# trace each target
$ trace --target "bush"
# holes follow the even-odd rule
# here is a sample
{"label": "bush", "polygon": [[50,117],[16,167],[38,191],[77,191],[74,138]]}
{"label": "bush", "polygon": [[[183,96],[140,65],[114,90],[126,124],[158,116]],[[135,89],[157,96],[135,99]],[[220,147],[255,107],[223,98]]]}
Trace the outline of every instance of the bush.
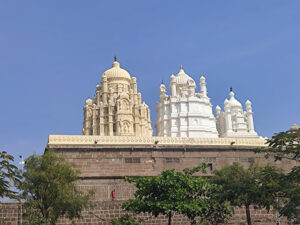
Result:
{"label": "bush", "polygon": [[114,225],[141,225],[140,221],[138,221],[131,216],[127,214],[119,218],[113,218],[111,219],[111,223]]}

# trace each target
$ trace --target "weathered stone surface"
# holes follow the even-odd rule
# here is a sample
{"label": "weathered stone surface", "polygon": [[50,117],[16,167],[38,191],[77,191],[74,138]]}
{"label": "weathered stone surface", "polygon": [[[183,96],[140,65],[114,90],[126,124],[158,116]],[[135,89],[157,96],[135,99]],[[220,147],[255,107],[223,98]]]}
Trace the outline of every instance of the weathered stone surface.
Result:
{"label": "weathered stone surface", "polygon": [[[82,215],[82,219],[75,219],[73,222],[65,218],[60,218],[57,225],[72,225],[70,224],[79,225],[111,225],[110,220],[113,217],[119,217],[127,213],[121,209],[121,206],[124,201],[119,200],[115,201],[110,201],[109,201],[93,202],[93,208],[85,210]],[[14,203],[0,203],[0,218],[5,218],[4,225],[19,225],[21,219],[20,208],[20,204]],[[258,210],[251,209],[252,219],[253,225],[274,225],[276,222],[276,212],[271,210],[269,213],[265,210],[258,209]],[[145,214],[136,215],[128,213],[136,218],[140,218],[143,219],[142,224],[149,225],[158,225],[167,224],[167,218],[163,216],[154,217],[147,213]],[[229,224],[236,225],[246,224],[245,211],[244,209],[235,209],[235,213],[231,220]],[[175,215],[172,224],[177,225],[184,225],[189,224],[188,219],[180,215]],[[282,225],[286,225],[287,221],[282,217],[281,222]],[[24,217],[23,222],[27,219]]]}

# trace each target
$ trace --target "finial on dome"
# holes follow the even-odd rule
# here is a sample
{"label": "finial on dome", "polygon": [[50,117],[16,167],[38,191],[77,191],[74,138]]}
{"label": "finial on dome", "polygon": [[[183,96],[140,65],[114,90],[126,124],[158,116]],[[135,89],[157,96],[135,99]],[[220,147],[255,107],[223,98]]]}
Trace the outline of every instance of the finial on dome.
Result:
{"label": "finial on dome", "polygon": [[180,67],[181,71],[183,69],[183,65],[181,63]]}
{"label": "finial on dome", "polygon": [[112,63],[112,67],[116,67],[114,68],[118,67],[119,69],[120,65],[121,64],[117,61],[117,57],[115,54],[114,58],[114,62]]}
{"label": "finial on dome", "polygon": [[234,95],[233,89],[234,88],[230,87],[230,91],[229,95],[231,99],[234,98],[235,94]]}
{"label": "finial on dome", "polygon": [[164,82],[162,78],[161,84],[164,84]]}

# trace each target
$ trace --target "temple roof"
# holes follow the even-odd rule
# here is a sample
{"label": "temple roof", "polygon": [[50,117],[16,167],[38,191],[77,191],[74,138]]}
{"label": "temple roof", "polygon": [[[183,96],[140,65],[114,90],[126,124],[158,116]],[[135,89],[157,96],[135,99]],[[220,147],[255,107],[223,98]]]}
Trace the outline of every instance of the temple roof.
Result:
{"label": "temple roof", "polygon": [[230,95],[229,103],[231,107],[237,107],[242,108],[242,106],[240,102],[234,97],[235,95],[233,91],[232,92],[232,88],[229,95]]}
{"label": "temple roof", "polygon": [[183,69],[182,65],[181,64],[180,69],[178,73],[175,77],[175,82],[178,84],[184,85],[188,83],[189,80],[190,82],[190,80],[194,82],[192,83],[195,83],[193,79],[187,74],[185,72]]}
{"label": "temple roof", "polygon": [[102,75],[103,77],[104,75],[106,76],[108,80],[113,79],[128,79],[130,81],[131,78],[129,72],[125,70],[120,67],[120,63],[115,59],[115,60],[112,65],[112,68],[109,69],[105,71]]}

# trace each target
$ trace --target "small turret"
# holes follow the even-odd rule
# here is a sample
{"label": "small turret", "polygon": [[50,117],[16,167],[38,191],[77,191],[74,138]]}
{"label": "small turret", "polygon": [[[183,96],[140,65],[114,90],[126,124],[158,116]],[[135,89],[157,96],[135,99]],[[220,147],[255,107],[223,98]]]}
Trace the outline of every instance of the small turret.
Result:
{"label": "small turret", "polygon": [[200,79],[200,96],[204,98],[207,98],[207,94],[206,81],[205,77],[202,75]]}
{"label": "small turret", "polygon": [[177,93],[176,92],[176,85],[175,76],[172,72],[172,75],[170,77],[171,83],[170,81],[170,86],[171,96],[174,97],[175,97]]}
{"label": "small turret", "polygon": [[159,92],[161,94],[166,94],[166,87],[163,83],[160,85]]}

